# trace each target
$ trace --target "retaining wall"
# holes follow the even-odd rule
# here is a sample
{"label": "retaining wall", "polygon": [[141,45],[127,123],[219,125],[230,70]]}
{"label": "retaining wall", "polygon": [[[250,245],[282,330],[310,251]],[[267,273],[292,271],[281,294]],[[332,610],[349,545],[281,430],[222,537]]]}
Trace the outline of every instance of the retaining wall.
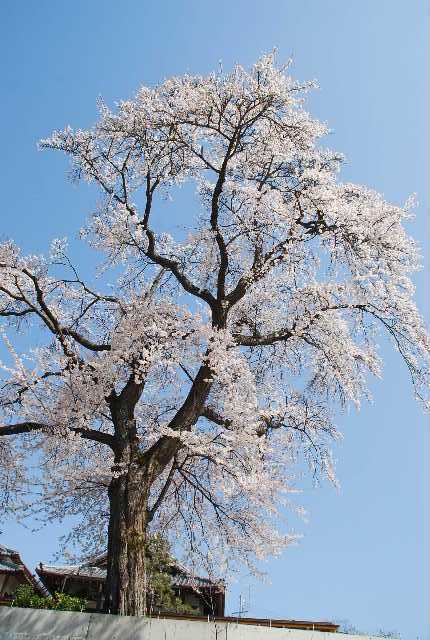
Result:
{"label": "retaining wall", "polygon": [[271,628],[230,623],[193,621],[185,620],[168,620],[139,617],[121,617],[103,614],[76,613],[0,607],[0,640],[371,640],[370,636],[356,636],[304,630]]}

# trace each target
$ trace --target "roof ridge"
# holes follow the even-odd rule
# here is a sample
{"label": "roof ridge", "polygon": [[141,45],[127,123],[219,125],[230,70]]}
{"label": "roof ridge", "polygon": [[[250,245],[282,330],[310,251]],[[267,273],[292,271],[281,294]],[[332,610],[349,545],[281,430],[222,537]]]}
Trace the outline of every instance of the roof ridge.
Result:
{"label": "roof ridge", "polygon": [[73,564],[75,565],[69,564],[53,564],[49,564],[40,562],[38,566],[42,566],[46,568],[67,569],[74,568],[80,568],[84,565],[78,564]]}

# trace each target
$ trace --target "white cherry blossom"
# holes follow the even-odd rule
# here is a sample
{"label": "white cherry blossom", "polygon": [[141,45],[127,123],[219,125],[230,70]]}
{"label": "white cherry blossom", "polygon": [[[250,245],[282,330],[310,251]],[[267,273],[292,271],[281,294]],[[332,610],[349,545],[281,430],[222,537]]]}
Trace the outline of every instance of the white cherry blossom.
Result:
{"label": "white cherry blossom", "polygon": [[[377,336],[386,331],[410,372],[415,395],[427,404],[429,384],[429,336],[413,300],[411,273],[420,267],[419,250],[402,225],[411,218],[412,201],[397,207],[369,188],[339,181],[342,156],[319,143],[328,130],[304,110],[303,96],[314,84],[297,84],[270,54],[259,60],[249,72],[238,65],[230,74],[174,77],[155,87],[142,87],[133,99],[120,103],[113,111],[101,103],[99,120],[89,131],[66,129],[41,142],[41,147],[63,150],[71,159],[74,176],[97,184],[102,197],[80,238],[104,256],[98,269],[118,278],[114,287],[103,286],[104,279],[84,279],[68,257],[66,239],[52,241],[49,257],[23,256],[13,241],[0,244],[0,312],[2,336],[10,355],[1,366],[0,487],[3,502],[10,510],[29,479],[42,485],[42,499],[26,508],[40,518],[80,517],[80,522],[67,538],[88,550],[108,540],[108,573],[105,608],[119,613],[143,613],[144,539],[150,529],[171,537],[197,563],[224,569],[245,562],[257,572],[259,558],[278,553],[296,537],[281,533],[280,520],[294,505],[292,498],[299,484],[294,472],[304,458],[312,473],[336,482],[329,443],[339,435],[332,419],[338,405],[358,404],[369,395],[369,377],[382,375]],[[20,353],[15,333],[37,330],[47,338],[27,353]],[[179,191],[186,184],[196,192],[189,211],[174,207]],[[25,464],[37,459],[39,467],[24,474]],[[169,232],[161,224],[161,209]]]}

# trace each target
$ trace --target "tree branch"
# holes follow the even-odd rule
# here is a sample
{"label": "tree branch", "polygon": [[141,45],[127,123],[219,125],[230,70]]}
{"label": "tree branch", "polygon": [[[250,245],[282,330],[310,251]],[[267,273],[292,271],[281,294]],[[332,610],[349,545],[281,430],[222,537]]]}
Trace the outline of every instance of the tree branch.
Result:
{"label": "tree branch", "polygon": [[0,289],[13,300],[15,300],[27,306],[29,308],[18,311],[0,311],[0,316],[14,316],[18,317],[33,313],[39,317],[45,325],[59,340],[62,345],[66,355],[73,357],[63,339],[65,335],[74,339],[78,343],[89,350],[97,352],[110,350],[110,345],[106,344],[98,344],[87,338],[80,333],[70,328],[62,326],[55,315],[49,307],[45,299],[45,295],[37,277],[25,268],[21,268],[21,273],[31,280],[36,294],[36,298],[39,308],[28,299],[21,290],[17,283],[21,295],[18,297],[4,287]]}
{"label": "tree branch", "polygon": [[[42,423],[30,421],[10,425],[0,426],[0,437],[14,435],[21,435],[35,431],[48,430],[52,427]],[[109,434],[92,429],[76,428],[68,428],[70,431],[80,435],[84,439],[97,442],[108,446],[115,452],[115,441],[113,436]]]}

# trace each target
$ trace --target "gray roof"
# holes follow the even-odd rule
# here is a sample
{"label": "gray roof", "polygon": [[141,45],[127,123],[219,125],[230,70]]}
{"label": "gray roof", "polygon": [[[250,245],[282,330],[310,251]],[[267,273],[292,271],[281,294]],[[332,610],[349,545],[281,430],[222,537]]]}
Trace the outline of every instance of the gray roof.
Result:
{"label": "gray roof", "polygon": [[178,587],[207,588],[213,587],[220,588],[224,586],[222,583],[212,581],[208,578],[196,576],[190,574],[186,575],[182,574],[176,574],[172,576],[172,585]]}
{"label": "gray roof", "polygon": [[22,570],[22,564],[19,564],[12,560],[12,556],[19,557],[18,552],[7,547],[3,545],[0,545],[0,571],[4,571],[13,572],[17,571]]}
{"label": "gray roof", "polygon": [[[102,567],[87,565],[71,565],[65,566],[41,564],[37,572],[42,578],[44,574],[63,576],[81,577],[85,579],[101,580],[104,581],[107,573],[106,568]],[[223,583],[213,581],[208,578],[195,576],[183,567],[176,564],[172,566],[172,572],[171,576],[172,586],[194,588],[208,588],[213,587],[220,588],[224,588]]]}
{"label": "gray roof", "polygon": [[17,554],[18,552],[1,544],[0,545],[0,554],[10,555],[11,554]]}
{"label": "gray roof", "polygon": [[48,595],[48,592],[42,583],[28,570],[20,557],[19,553],[15,550],[0,544],[0,573],[18,573],[28,582],[33,586],[37,593],[41,595]]}
{"label": "gray roof", "polygon": [[3,561],[4,560],[0,560],[0,571],[5,572],[5,571],[10,572],[14,572],[21,569],[21,567],[20,566],[15,564],[15,563]]}
{"label": "gray roof", "polygon": [[104,580],[106,577],[106,569],[98,567],[79,565],[57,566],[59,565],[47,565],[41,563],[39,568],[37,569],[38,573],[62,576],[79,576],[84,578]]}

